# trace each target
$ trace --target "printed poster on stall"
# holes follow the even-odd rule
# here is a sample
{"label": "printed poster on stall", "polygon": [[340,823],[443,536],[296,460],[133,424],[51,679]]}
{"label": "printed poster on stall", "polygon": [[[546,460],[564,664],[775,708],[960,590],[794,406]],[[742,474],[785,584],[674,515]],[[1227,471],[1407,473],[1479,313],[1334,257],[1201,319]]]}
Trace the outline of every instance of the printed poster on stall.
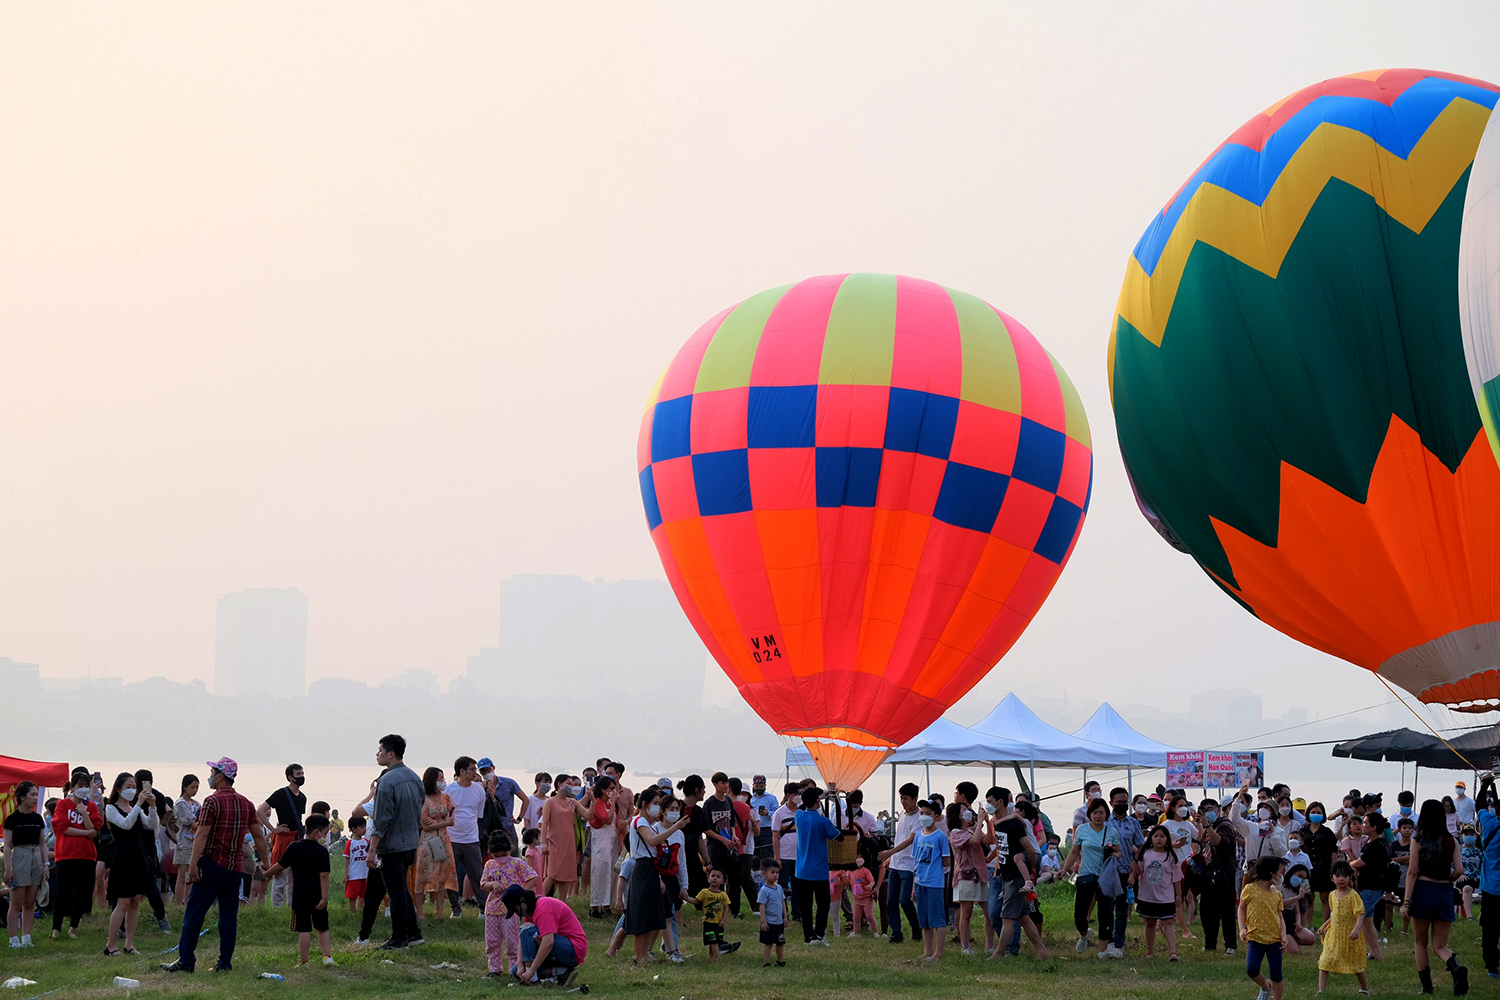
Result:
{"label": "printed poster on stall", "polygon": [[1265,783],[1264,772],[1264,752],[1240,752],[1234,754],[1236,778],[1234,782],[1235,787],[1248,782],[1251,789],[1262,787]]}
{"label": "printed poster on stall", "polygon": [[1207,787],[1220,788],[1237,788],[1241,780],[1236,778],[1236,760],[1237,754],[1231,751],[1207,751],[1205,755],[1205,783]]}
{"label": "printed poster on stall", "polygon": [[1166,786],[1172,788],[1204,788],[1205,753],[1201,750],[1196,752],[1169,752],[1166,756]]}

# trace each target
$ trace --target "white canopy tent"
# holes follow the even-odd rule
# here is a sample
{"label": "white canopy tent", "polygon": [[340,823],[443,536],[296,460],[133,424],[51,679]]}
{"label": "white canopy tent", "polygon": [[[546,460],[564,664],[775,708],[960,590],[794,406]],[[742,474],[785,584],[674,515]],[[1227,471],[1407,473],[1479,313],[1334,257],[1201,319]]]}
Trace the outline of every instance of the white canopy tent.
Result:
{"label": "white canopy tent", "polygon": [[983,719],[970,728],[980,734],[1010,743],[1014,755],[1003,759],[1009,762],[1029,764],[1031,774],[1030,783],[1035,788],[1035,766],[1087,769],[1091,767],[1130,767],[1130,753],[1118,747],[1068,734],[1042,721],[1014,693],[1010,693]]}
{"label": "white canopy tent", "polygon": [[1166,754],[1173,752],[1180,752],[1180,748],[1168,746],[1141,734],[1132,727],[1106,702],[1073,734],[1075,738],[1119,748],[1127,754],[1129,767],[1162,768],[1166,767]]}

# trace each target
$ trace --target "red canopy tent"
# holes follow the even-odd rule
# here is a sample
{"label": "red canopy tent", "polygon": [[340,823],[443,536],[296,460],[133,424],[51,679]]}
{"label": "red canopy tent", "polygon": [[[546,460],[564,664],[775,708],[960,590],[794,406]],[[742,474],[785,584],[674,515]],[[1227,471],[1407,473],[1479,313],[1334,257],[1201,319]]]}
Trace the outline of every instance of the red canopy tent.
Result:
{"label": "red canopy tent", "polygon": [[30,781],[40,786],[61,788],[68,780],[71,772],[68,763],[40,762],[0,755],[0,820],[15,808],[14,789],[21,781]]}

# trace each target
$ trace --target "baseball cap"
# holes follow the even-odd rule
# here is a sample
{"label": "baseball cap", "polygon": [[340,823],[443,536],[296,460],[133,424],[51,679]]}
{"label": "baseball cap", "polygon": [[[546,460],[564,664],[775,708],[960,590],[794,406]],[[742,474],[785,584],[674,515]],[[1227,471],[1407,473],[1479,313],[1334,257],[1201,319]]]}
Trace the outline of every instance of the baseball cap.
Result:
{"label": "baseball cap", "polygon": [[669,791],[673,789],[673,785],[672,780],[668,777],[661,777],[656,783],[658,787],[665,789]]}
{"label": "baseball cap", "polygon": [[495,766],[491,758],[487,757],[483,757],[478,760],[476,765],[479,770],[493,769]]}
{"label": "baseball cap", "polygon": [[1300,797],[1293,799],[1292,805],[1295,810],[1302,811],[1307,808],[1307,801],[1303,798]]}
{"label": "baseball cap", "polygon": [[1466,784],[1463,780],[1458,780],[1454,783],[1456,788],[1466,788]]}
{"label": "baseball cap", "polygon": [[515,916],[521,903],[526,896],[531,895],[534,902],[535,896],[519,884],[513,884],[504,891],[501,897],[501,901],[505,908],[507,916]]}
{"label": "baseball cap", "polygon": [[759,783],[765,783],[767,779],[764,774],[755,774],[752,778],[752,784]]}
{"label": "baseball cap", "polygon": [[207,765],[210,769],[217,770],[226,777],[232,780],[237,777],[238,766],[236,761],[228,757],[222,757],[215,761],[208,761]]}

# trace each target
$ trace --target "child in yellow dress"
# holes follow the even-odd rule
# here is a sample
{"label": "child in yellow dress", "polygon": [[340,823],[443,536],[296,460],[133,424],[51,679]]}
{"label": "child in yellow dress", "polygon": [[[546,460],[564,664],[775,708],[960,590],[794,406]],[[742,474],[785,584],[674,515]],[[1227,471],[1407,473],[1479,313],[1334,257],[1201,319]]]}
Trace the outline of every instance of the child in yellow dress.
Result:
{"label": "child in yellow dress", "polygon": [[1322,993],[1328,985],[1330,973],[1351,974],[1357,978],[1360,994],[1368,994],[1369,990],[1365,972],[1367,955],[1362,930],[1364,907],[1359,894],[1353,890],[1354,871],[1347,862],[1341,861],[1332,865],[1331,872],[1335,888],[1330,901],[1330,914],[1317,933],[1323,940],[1323,948],[1318,965],[1319,969],[1318,992]]}

